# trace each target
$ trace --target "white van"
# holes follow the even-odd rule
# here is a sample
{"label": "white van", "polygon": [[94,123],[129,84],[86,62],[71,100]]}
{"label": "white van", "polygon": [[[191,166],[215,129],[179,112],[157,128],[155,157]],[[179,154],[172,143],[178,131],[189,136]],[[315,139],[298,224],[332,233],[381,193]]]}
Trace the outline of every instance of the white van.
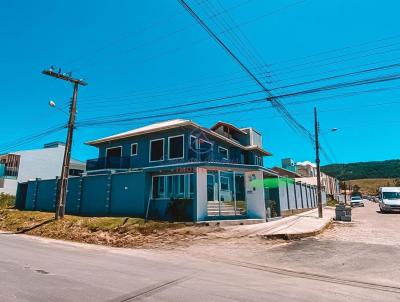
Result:
{"label": "white van", "polygon": [[379,190],[379,205],[381,213],[400,211],[400,187],[380,187]]}

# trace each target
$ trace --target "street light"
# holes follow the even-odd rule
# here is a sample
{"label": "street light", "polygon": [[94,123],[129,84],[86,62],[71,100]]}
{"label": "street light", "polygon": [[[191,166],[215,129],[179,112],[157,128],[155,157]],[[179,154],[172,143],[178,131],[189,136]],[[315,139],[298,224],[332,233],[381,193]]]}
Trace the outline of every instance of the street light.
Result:
{"label": "street light", "polygon": [[69,115],[67,112],[62,109],[58,107],[57,106],[55,101],[54,100],[50,100],[48,103],[48,105],[52,108],[54,108],[62,112],[67,115]]}

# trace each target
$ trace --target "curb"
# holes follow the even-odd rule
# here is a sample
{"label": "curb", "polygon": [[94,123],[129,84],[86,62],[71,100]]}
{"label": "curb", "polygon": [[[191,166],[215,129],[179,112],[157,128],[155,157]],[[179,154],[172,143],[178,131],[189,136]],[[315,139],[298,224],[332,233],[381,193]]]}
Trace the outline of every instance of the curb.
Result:
{"label": "curb", "polygon": [[319,229],[314,231],[301,233],[291,234],[283,233],[279,234],[275,234],[259,235],[264,239],[277,239],[292,240],[315,236],[320,234],[324,232],[333,222],[333,218],[331,218],[326,224]]}

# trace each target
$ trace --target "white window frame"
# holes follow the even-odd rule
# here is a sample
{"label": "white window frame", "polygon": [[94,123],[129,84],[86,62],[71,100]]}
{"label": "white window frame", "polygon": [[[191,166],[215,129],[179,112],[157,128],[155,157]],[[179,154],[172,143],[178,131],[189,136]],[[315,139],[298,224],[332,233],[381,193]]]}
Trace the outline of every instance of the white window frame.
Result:
{"label": "white window frame", "polygon": [[[159,138],[161,139],[156,139],[150,140],[149,145],[149,162],[159,162],[164,161],[165,153],[165,139],[163,138]],[[162,140],[163,142],[162,159],[158,160],[151,160],[152,143],[152,142],[156,141],[160,141]]]}
{"label": "white window frame", "polygon": [[[131,156],[137,156],[138,154],[138,143],[132,143],[131,146]],[[136,145],[136,154],[132,154],[132,146],[135,145]]]}
{"label": "white window frame", "polygon": [[[151,199],[155,200],[164,199],[168,199],[167,194],[166,194],[168,190],[166,186],[167,184],[166,179],[167,179],[166,175],[155,175],[153,176],[152,177],[152,182]],[[153,194],[154,187],[154,178],[156,178],[157,177],[163,177],[164,181],[164,193],[162,197],[155,198]],[[157,191],[158,193],[158,189],[157,187]]]}
{"label": "white window frame", "polygon": [[[210,141],[206,140],[202,140],[204,142],[210,145],[211,145],[211,150],[210,148],[212,155],[211,162],[213,159],[215,154],[214,153],[214,143]],[[197,138],[198,144],[198,150],[200,150],[200,140],[198,139]],[[200,154],[200,158],[201,160],[201,155],[203,154]]]}
{"label": "white window frame", "polygon": [[121,144],[120,146],[115,146],[106,148],[105,158],[106,157],[107,159],[108,155],[108,150],[113,149],[121,148],[119,149],[121,149],[121,153],[120,157],[122,157],[123,153],[123,149]]}
{"label": "white window frame", "polygon": [[[194,198],[194,194],[195,190],[196,182],[194,182],[193,193],[190,192],[190,176],[193,175],[194,178],[194,173],[181,173],[177,174],[171,174],[153,175],[152,177],[151,188],[152,186],[151,195],[151,200],[169,199],[168,192],[168,184],[167,180],[169,176],[173,177],[174,176],[178,176],[183,175],[184,177],[184,186],[182,195],[183,197]],[[164,196],[162,197],[154,198],[153,194],[153,190],[154,178],[156,177],[164,177]],[[189,176],[188,180],[186,176]],[[177,193],[180,194],[182,193]],[[190,195],[193,194],[192,196]]]}
{"label": "white window frame", "polygon": [[[178,184],[177,186],[178,190],[177,195],[180,195],[185,196],[186,180],[186,178],[184,174],[179,174],[181,175],[175,175],[180,177],[176,177],[178,178]],[[183,175],[183,188],[181,188],[181,183],[179,178],[182,177]],[[180,190],[183,189],[182,191]]]}
{"label": "white window frame", "polygon": [[220,155],[220,149],[222,149],[226,151],[227,157],[223,157],[223,159],[229,160],[229,150],[228,149],[221,146],[218,146],[218,152]]}
{"label": "white window frame", "polygon": [[[185,155],[185,147],[184,134],[180,134],[182,135],[169,136],[168,139],[168,160],[173,160],[184,159]],[[172,138],[176,138],[178,137],[182,137],[182,157],[172,158],[170,158],[170,139]]]}
{"label": "white window frame", "polygon": [[191,145],[192,141],[192,138],[194,138],[195,142],[195,148],[198,149],[198,142],[199,144],[198,139],[196,136],[192,135],[190,135],[189,138],[189,145],[191,148],[192,144]]}
{"label": "white window frame", "polygon": [[255,164],[259,166],[262,166],[262,157],[258,155],[255,155]]}

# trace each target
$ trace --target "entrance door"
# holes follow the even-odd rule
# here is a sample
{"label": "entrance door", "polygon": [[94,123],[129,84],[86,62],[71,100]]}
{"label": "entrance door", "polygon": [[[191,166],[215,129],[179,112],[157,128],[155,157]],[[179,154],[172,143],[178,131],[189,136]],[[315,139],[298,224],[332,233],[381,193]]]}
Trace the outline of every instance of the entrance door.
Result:
{"label": "entrance door", "polygon": [[121,162],[122,151],[122,147],[120,145],[119,147],[115,147],[109,148],[106,150],[106,168],[120,168]]}

